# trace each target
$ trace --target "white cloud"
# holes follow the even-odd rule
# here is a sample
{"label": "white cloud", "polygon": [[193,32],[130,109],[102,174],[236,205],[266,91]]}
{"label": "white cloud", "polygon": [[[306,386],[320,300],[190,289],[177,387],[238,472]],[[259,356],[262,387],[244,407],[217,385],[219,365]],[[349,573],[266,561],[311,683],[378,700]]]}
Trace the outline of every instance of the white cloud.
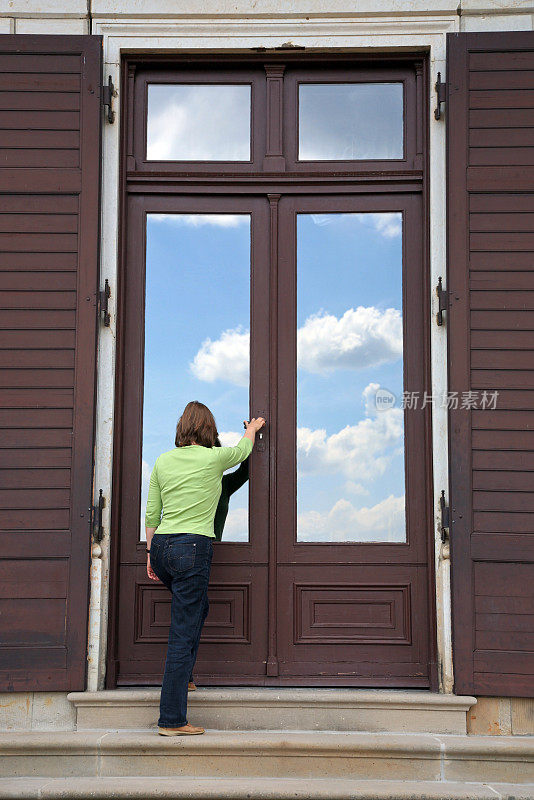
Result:
{"label": "white cloud", "polygon": [[386,238],[393,238],[401,235],[402,231],[402,214],[399,212],[389,212],[387,213],[381,212],[369,214],[369,221],[376,230],[379,233]]}
{"label": "white cloud", "polygon": [[[327,374],[337,368],[358,369],[399,359],[402,354],[402,318],[399,310],[392,308],[381,310],[374,307],[359,306],[355,309],[350,308],[339,319],[333,315],[320,312],[309,317],[297,332],[297,365],[310,373]],[[202,344],[189,366],[194,376],[200,380],[210,382],[221,380],[247,387],[249,380],[249,332],[239,326],[222,332],[219,338],[214,340],[207,338]]]}
{"label": "white cloud", "polygon": [[222,539],[223,542],[248,542],[249,538],[248,533],[248,508],[234,508],[230,507],[228,513],[224,527]]}
{"label": "white cloud", "polygon": [[334,315],[321,312],[311,315],[297,333],[297,365],[312,373],[325,374],[337,368],[357,369],[396,360],[402,355],[402,318],[399,309],[389,308],[382,311],[374,307],[359,306],[355,309],[349,308],[339,319]]}
{"label": "white cloud", "polygon": [[200,227],[209,225],[217,227],[228,228],[234,228],[250,222],[250,216],[247,214],[172,214],[162,213],[160,214],[152,213],[148,215],[150,221],[168,223],[177,226],[196,227]]}
{"label": "white cloud", "polygon": [[150,84],[148,92],[147,155],[148,160],[248,160],[250,156],[250,115],[248,111],[250,104],[250,86],[230,84],[222,85]]}
{"label": "white cloud", "polygon": [[325,429],[312,429],[304,427],[297,428],[297,463],[299,471],[304,474],[323,473],[342,473],[349,481],[368,483],[385,473],[403,440],[403,410],[394,408],[373,417],[368,417],[360,421],[355,425],[347,425],[336,433],[327,436]]}
{"label": "white cloud", "polygon": [[348,492],[357,495],[369,495],[369,490],[364,487],[361,483],[356,483],[353,481],[346,481],[344,485],[344,489]]}
{"label": "white cloud", "polygon": [[200,380],[211,382],[218,380],[225,380],[240,386],[248,386],[249,380],[249,334],[240,327],[223,331],[219,339],[215,340],[208,338],[204,341],[189,366],[193,375]]}
{"label": "white cloud", "polygon": [[243,433],[239,433],[234,431],[229,431],[219,432],[219,438],[222,446],[227,446],[231,447],[236,445],[242,437],[245,432],[243,428]]}
{"label": "white cloud", "polygon": [[378,233],[385,238],[393,238],[401,235],[402,231],[402,212],[368,212],[366,213],[337,213],[315,214],[310,215],[314,223],[319,226],[323,226],[350,221],[356,221],[374,229]]}
{"label": "white cloud", "polygon": [[346,499],[339,499],[328,512],[308,511],[297,515],[298,540],[314,542],[326,541],[333,542],[370,542],[374,541],[393,542],[405,541],[405,501],[404,496],[397,497],[391,495],[371,507],[363,507],[358,509]]}

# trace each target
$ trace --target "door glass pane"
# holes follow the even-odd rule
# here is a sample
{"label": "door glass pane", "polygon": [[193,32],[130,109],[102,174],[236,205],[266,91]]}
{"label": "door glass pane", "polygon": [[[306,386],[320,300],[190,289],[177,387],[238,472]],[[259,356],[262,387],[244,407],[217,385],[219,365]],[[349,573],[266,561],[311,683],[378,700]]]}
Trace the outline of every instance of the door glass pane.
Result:
{"label": "door glass pane", "polygon": [[161,161],[174,160],[213,161],[250,161],[251,85],[148,84],[147,136],[147,159]]}
{"label": "door glass pane", "polygon": [[403,369],[402,294],[402,214],[396,213],[348,213],[302,214],[297,215],[297,540],[303,542],[402,542],[406,541],[404,501]]}
{"label": "door glass pane", "polygon": [[[150,475],[156,458],[160,453],[173,449],[177,421],[188,401],[197,400],[206,404],[214,414],[222,446],[235,445],[243,435],[243,420],[248,418],[249,398],[250,220],[249,214],[147,214],[144,396],[142,458],[141,538],[145,539],[144,516]],[[248,542],[248,481],[231,498],[222,541]]]}
{"label": "door glass pane", "polygon": [[313,84],[306,83],[299,86],[299,160],[348,160],[403,159],[403,83],[335,83]]}

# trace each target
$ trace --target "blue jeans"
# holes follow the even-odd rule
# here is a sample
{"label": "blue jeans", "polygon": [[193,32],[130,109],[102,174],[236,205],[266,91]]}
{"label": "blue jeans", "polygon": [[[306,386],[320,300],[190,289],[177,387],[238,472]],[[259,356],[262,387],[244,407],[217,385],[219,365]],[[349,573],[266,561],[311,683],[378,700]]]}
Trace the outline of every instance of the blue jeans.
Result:
{"label": "blue jeans", "polygon": [[208,587],[213,549],[213,538],[196,534],[156,534],[152,537],[150,552],[150,563],[157,576],[172,592],[171,611],[171,620],[165,669],[162,685],[158,727],[180,727],[187,724],[187,704],[188,682],[191,680],[200,640],[201,631],[209,609]]}

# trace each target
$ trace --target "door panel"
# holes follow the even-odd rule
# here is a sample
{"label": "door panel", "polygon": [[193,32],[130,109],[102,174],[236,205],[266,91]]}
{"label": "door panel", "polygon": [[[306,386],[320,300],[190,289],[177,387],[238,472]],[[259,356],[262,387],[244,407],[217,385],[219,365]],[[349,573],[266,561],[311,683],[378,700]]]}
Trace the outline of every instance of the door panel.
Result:
{"label": "door panel", "polygon": [[[266,199],[223,199],[133,196],[129,199],[126,296],[125,301],[125,407],[122,452],[127,469],[122,476],[120,529],[121,561],[119,573],[121,620],[117,645],[117,682],[122,685],[158,682],[163,672],[170,615],[170,595],[166,588],[147,579],[144,525],[147,482],[155,457],[173,447],[176,422],[187,401],[197,398],[205,402],[215,414],[222,444],[235,444],[242,435],[242,419],[268,414],[269,357],[268,203]],[[267,632],[268,451],[255,450],[250,458],[250,481],[233,496],[222,543],[215,543],[209,595],[211,607],[197,664],[197,675],[260,675],[265,671]]]}
{"label": "door panel", "polygon": [[[285,197],[280,200],[278,408],[277,493],[277,638],[280,675],[322,682],[428,686],[430,623],[427,595],[427,545],[431,538],[431,489],[428,438],[430,403],[422,404],[424,391],[429,392],[425,358],[425,282],[422,270],[421,205],[419,197],[399,195],[392,197]],[[420,408],[403,403],[403,392],[419,397]]]}

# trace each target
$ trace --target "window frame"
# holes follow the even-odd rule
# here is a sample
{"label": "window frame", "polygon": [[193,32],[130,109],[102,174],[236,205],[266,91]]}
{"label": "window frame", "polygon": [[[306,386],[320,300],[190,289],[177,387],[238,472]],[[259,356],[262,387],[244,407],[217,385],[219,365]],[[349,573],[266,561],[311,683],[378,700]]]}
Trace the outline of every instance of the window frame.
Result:
{"label": "window frame", "polygon": [[[421,101],[414,61],[382,60],[376,65],[361,57],[361,65],[353,55],[349,62],[346,56],[336,59],[310,58],[304,63],[295,60],[290,53],[276,55],[248,56],[236,60],[211,62],[198,56],[184,56],[180,61],[132,65],[129,77],[131,82],[128,93],[131,97],[129,130],[131,141],[126,142],[128,174],[173,175],[181,177],[199,175],[257,175],[346,174],[350,176],[385,173],[384,177],[421,170],[423,163],[423,133],[419,106]],[[403,157],[398,159],[298,160],[298,93],[300,85],[308,83],[403,83]],[[147,138],[148,84],[168,84],[210,85],[247,84],[251,86],[251,159],[247,161],[148,160],[146,156]],[[280,106],[273,105],[269,89],[269,68],[277,64],[282,69]],[[278,131],[282,142],[280,157],[269,157],[268,139],[274,132]]]}

